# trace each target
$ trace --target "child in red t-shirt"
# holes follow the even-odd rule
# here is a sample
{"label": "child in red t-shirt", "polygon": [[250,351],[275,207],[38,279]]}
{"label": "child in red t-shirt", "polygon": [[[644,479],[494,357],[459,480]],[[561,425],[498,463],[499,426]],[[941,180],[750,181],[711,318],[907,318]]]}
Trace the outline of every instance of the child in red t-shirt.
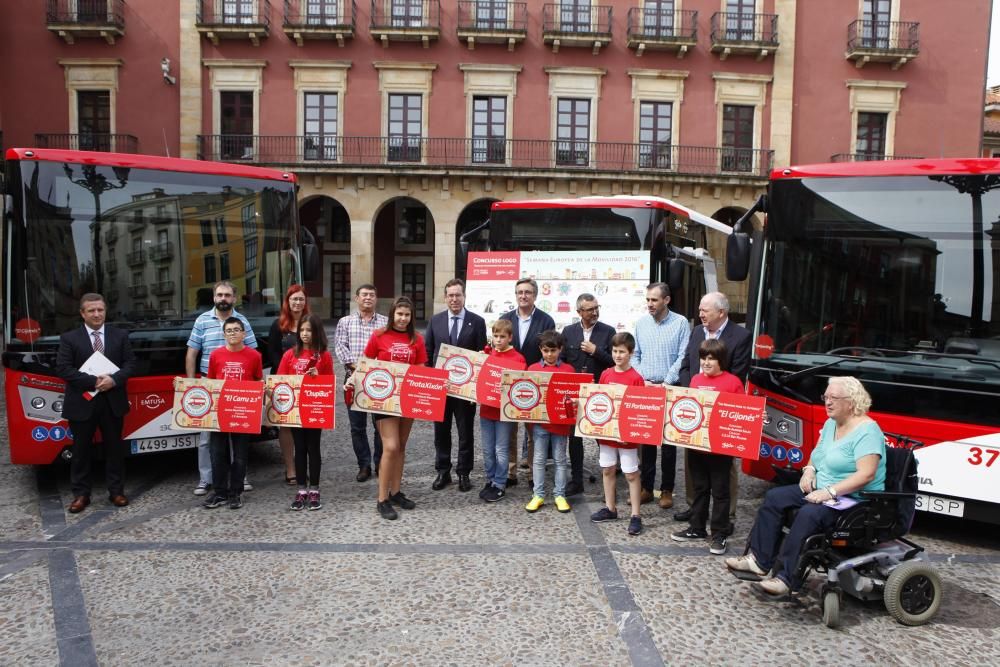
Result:
{"label": "child in red t-shirt", "polygon": [[[486,483],[478,496],[486,502],[496,502],[504,498],[508,474],[509,445],[514,422],[500,421],[500,409],[496,407],[480,404],[480,418],[481,436]],[[526,363],[524,357],[511,346],[513,335],[513,324],[508,320],[500,319],[492,324],[492,345],[488,350],[489,357],[505,359],[504,367],[524,370]]]}
{"label": "child in red t-shirt", "polygon": [[[243,506],[242,495],[248,455],[248,439],[245,434],[213,432],[210,437],[210,450],[212,462],[213,494],[204,501],[203,507],[211,510],[228,502],[230,509],[238,509]],[[225,337],[225,346],[214,349],[209,358],[207,378],[242,381],[260,381],[264,377],[260,352],[244,345],[245,332],[242,321],[235,317],[229,317],[223,323],[223,333]]]}
{"label": "child in red t-shirt", "polygon": [[[621,468],[626,477],[629,489],[631,508],[631,517],[628,529],[629,535],[639,535],[642,531],[642,524],[640,516],[640,506],[641,484],[639,470],[639,444],[599,440],[599,461],[602,471],[606,506],[591,515],[591,521],[598,522],[617,520],[618,516],[616,504],[616,465],[620,461]],[[599,384],[617,384],[641,387],[645,385],[644,379],[631,365],[630,360],[635,348],[635,338],[627,332],[619,332],[612,337],[611,342],[614,367],[606,369],[600,377]]]}
{"label": "child in red t-shirt", "polygon": [[[290,375],[329,376],[332,391],[334,371],[331,355],[327,350],[327,338],[322,321],[316,314],[300,317],[296,333],[296,343],[284,353],[277,370],[277,375]],[[308,506],[308,510],[318,510],[322,507],[319,490],[321,463],[320,443],[322,428],[291,428],[294,447],[294,456],[298,491],[289,509],[298,511]],[[308,467],[308,489],[306,484]]]}
{"label": "child in red t-shirt", "polygon": [[[534,435],[533,474],[534,485],[533,496],[524,509],[530,513],[536,512],[544,504],[545,492],[545,469],[550,447],[555,465],[553,492],[556,509],[560,512],[568,512],[572,509],[565,496],[565,489],[569,472],[569,464],[567,456],[568,437],[572,426],[560,424],[529,424]],[[539,346],[542,360],[528,367],[527,371],[555,372],[560,369],[572,372],[572,368],[561,361],[560,356],[565,345],[565,336],[553,330],[541,332],[539,339]]]}
{"label": "child in red t-shirt", "polygon": [[[711,497],[711,510],[709,550],[711,554],[722,555],[726,553],[730,522],[729,518],[730,498],[730,472],[733,462],[733,457],[688,449],[686,459],[694,491],[689,528],[672,534],[671,538],[676,541],[704,540],[708,536],[705,529],[709,513],[709,500]],[[701,372],[692,378],[689,386],[693,388],[743,394],[746,390],[739,378],[729,372],[729,353],[724,343],[718,339],[709,339],[702,342],[699,348]]]}
{"label": "child in red t-shirt", "polygon": [[[383,442],[383,453],[379,468],[377,510],[383,519],[396,520],[398,515],[392,505],[408,510],[415,509],[415,503],[404,495],[400,489],[407,442],[414,419],[380,414],[371,415]],[[412,365],[425,365],[428,358],[423,337],[416,333],[412,315],[414,310],[412,301],[408,297],[400,296],[394,301],[390,310],[388,326],[373,333],[364,349],[364,356],[368,358]]]}

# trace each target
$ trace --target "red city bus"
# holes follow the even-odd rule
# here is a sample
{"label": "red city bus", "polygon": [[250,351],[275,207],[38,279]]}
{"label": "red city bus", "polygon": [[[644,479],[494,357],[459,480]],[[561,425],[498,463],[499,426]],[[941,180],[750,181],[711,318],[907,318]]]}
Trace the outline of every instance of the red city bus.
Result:
{"label": "red city bus", "polygon": [[318,260],[313,243],[300,244],[294,175],[280,171],[237,165],[136,155],[63,150],[9,149],[6,153],[4,185],[2,306],[4,387],[11,462],[43,465],[72,456],[72,435],[61,415],[64,384],[55,374],[54,365],[60,334],[80,324],[79,297],[90,291],[105,296],[108,322],[128,330],[138,369],[127,385],[131,405],[122,433],[134,454],[196,446],[196,435],[171,431],[172,378],[184,374],[186,342],[196,315],[213,307],[212,287],[217,280],[232,280],[238,295],[237,310],[250,320],[261,349],[286,287],[301,280],[303,267],[314,267]]}
{"label": "red city bus", "polygon": [[[744,472],[769,480],[776,475],[772,466],[799,468],[807,462],[826,416],[821,399],[829,377],[844,375],[858,376],[873,397],[872,415],[893,445],[918,446],[920,488],[917,509],[1000,524],[1000,221],[1000,161],[989,159],[939,159],[813,165],[774,170],[767,192],[737,225],[729,241],[727,275],[735,281],[750,277],[747,322],[756,340],[748,391],[767,397],[767,415],[759,462],[744,462]],[[765,226],[751,237],[742,228],[756,210],[767,213]]]}

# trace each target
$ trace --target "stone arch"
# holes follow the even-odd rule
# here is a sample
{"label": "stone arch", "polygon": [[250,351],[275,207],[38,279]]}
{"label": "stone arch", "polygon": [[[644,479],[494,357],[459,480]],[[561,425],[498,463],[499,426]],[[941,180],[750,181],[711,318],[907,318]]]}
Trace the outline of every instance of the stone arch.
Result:
{"label": "stone arch", "polygon": [[[747,309],[748,287],[747,281],[739,282],[731,282],[726,279],[725,263],[726,251],[726,237],[720,234],[710,234],[708,249],[710,255],[716,259],[718,272],[719,289],[729,298],[731,306],[731,314],[734,320],[741,322],[745,320]],[[724,223],[731,227],[745,214],[747,209],[739,206],[728,206],[719,209],[710,216],[714,219]],[[753,230],[762,230],[762,223],[755,214],[750,220],[752,228],[743,229],[750,234]]]}
{"label": "stone arch", "polygon": [[322,317],[337,318],[349,314],[351,305],[351,218],[345,206],[335,198],[321,194],[309,196],[299,202],[299,217],[301,225],[315,238],[320,254],[320,272],[313,280],[307,281],[304,286],[310,297],[311,310]]}
{"label": "stone arch", "polygon": [[433,305],[435,226],[433,216],[427,205],[412,196],[398,196],[387,200],[379,206],[373,217],[373,281],[379,293],[379,305],[387,307],[395,295],[405,295],[413,299],[415,306],[414,318],[420,322],[430,318]]}
{"label": "stone arch", "polygon": [[[465,232],[478,226],[489,216],[490,208],[493,202],[500,201],[496,198],[486,197],[470,201],[462,210],[456,220],[455,229],[455,275],[466,280],[466,258],[461,251],[458,242],[461,235]],[[477,250],[474,246],[470,250]]]}

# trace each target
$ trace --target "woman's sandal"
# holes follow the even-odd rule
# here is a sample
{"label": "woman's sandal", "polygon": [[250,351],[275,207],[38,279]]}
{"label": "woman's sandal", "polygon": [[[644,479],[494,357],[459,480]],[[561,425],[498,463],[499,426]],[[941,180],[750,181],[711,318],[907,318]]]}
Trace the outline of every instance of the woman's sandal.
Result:
{"label": "woman's sandal", "polygon": [[296,477],[291,477],[285,476],[285,481],[286,485],[293,486],[297,485],[297,481]]}

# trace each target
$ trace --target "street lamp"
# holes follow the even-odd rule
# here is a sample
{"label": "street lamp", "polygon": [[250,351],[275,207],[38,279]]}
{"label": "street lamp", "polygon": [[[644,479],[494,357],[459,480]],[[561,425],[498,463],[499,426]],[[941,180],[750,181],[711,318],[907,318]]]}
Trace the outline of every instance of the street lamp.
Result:
{"label": "street lamp", "polygon": [[95,275],[96,279],[96,292],[103,294],[103,274],[100,255],[101,245],[100,237],[101,195],[107,191],[123,188],[127,186],[130,169],[126,167],[112,167],[113,172],[119,183],[113,184],[104,174],[98,171],[96,166],[87,164],[81,166],[82,178],[74,179],[73,168],[68,164],[64,164],[63,168],[68,180],[72,183],[85,189],[92,194],[94,201],[94,211],[93,220],[90,226],[92,237]]}

